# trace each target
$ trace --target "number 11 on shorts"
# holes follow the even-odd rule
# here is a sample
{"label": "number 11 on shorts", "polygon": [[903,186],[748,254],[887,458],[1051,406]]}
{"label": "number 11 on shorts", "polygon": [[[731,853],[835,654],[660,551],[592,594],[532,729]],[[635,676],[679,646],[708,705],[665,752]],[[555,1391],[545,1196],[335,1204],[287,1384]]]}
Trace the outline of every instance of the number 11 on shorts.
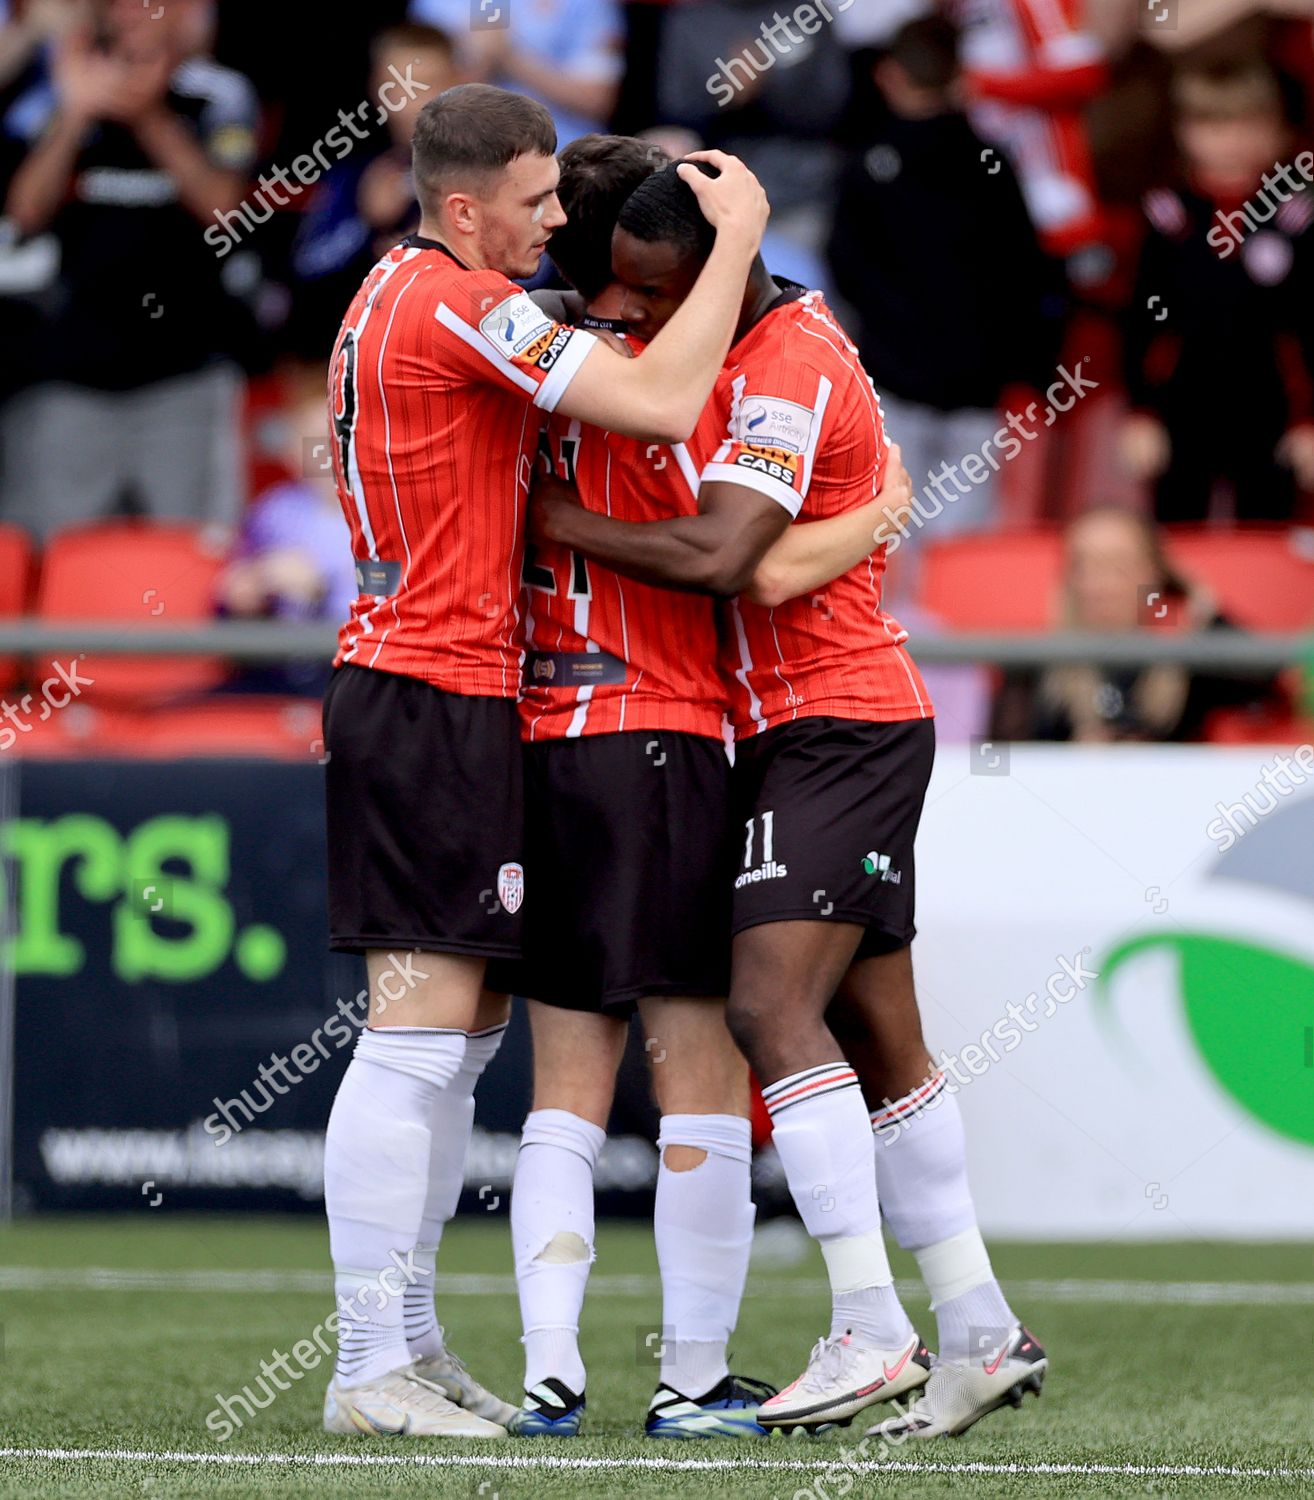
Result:
{"label": "number 11 on shorts", "polygon": [[[774,809],[761,813],[762,829],[763,863],[768,864],[774,859]],[[752,868],[753,863],[753,850],[757,820],[756,816],[746,820],[746,838],[744,860],[744,869]]]}

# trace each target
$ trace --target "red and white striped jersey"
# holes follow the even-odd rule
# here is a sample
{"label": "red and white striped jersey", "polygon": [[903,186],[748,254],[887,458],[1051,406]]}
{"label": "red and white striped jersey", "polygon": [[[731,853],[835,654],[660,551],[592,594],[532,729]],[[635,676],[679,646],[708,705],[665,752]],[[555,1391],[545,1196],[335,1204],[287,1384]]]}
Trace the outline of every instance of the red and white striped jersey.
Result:
{"label": "red and white striped jersey", "polygon": [[[631,730],[673,730],[721,739],[726,694],[717,663],[716,608],[709,597],[663,589],[624,577],[554,543],[527,551],[525,568],[528,662],[521,708],[522,735],[528,741]],[[559,416],[551,419],[548,433],[556,473],[576,484],[583,506],[625,521],[646,522],[696,512],[699,464],[684,444],[645,443]]]}
{"label": "red and white striped jersey", "polygon": [[473,696],[516,697],[521,678],[520,587],[526,498],[543,411],[551,412],[596,340],[590,334],[556,323],[499,271],[470,271],[438,243],[413,236],[386,255],[368,274],[346,315],[331,359],[329,401],[335,483],[351,530],[360,594],[340,635],[336,660],[418,678],[450,692]]}
{"label": "red and white striped jersey", "polygon": [[[700,482],[723,481],[752,488],[783,506],[798,525],[838,514],[870,501],[880,490],[888,451],[878,399],[856,351],[819,294],[792,289],[733,347],[693,442],[712,454]],[[723,614],[721,660],[731,697],[730,718],[738,738],[805,716],[828,716],[884,723],[931,717],[934,711],[921,676],[903,645],[908,633],[880,608],[884,547],[817,593],[769,609],[742,598],[730,602]]]}

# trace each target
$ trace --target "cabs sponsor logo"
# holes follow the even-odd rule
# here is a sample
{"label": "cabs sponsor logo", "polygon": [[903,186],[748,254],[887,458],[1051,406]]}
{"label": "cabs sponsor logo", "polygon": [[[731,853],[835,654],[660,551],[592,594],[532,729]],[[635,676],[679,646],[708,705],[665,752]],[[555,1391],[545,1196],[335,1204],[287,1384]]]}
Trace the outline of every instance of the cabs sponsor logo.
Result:
{"label": "cabs sponsor logo", "polygon": [[734,464],[764,475],[792,488],[796,486],[799,463],[798,455],[779,448],[765,447],[746,447],[735,456]]}
{"label": "cabs sponsor logo", "polygon": [[[569,328],[559,327],[533,359],[533,363],[543,370],[551,369],[569,342],[571,334]],[[530,351],[527,350],[523,358],[529,358]]]}

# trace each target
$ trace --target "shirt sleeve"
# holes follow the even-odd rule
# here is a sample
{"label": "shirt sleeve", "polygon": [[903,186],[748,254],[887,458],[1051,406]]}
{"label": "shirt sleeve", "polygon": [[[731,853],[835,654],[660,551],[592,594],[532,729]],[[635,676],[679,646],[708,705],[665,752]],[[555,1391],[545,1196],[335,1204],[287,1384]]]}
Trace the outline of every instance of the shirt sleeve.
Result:
{"label": "shirt sleeve", "polygon": [[811,484],[815,460],[826,419],[832,384],[826,377],[808,366],[781,366],[748,373],[740,390],[732,391],[724,438],[700,476],[700,482],[728,482],[752,489],[779,503],[792,518],[798,515]]}
{"label": "shirt sleeve", "polygon": [[463,279],[459,294],[447,295],[435,311],[440,360],[461,370],[468,378],[523,395],[544,411],[553,412],[574,376],[597,341],[590,333],[557,321],[533,302],[528,293],[497,272],[480,272]]}

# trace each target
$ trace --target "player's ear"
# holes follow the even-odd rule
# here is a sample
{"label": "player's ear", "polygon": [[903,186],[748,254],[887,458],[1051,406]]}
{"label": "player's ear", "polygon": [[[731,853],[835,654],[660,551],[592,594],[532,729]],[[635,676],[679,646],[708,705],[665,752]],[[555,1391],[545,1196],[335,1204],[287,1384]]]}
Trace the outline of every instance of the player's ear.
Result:
{"label": "player's ear", "polygon": [[471,194],[457,191],[449,193],[444,200],[444,207],[448,218],[454,229],[461,233],[472,234],[477,232],[479,219],[478,200]]}

